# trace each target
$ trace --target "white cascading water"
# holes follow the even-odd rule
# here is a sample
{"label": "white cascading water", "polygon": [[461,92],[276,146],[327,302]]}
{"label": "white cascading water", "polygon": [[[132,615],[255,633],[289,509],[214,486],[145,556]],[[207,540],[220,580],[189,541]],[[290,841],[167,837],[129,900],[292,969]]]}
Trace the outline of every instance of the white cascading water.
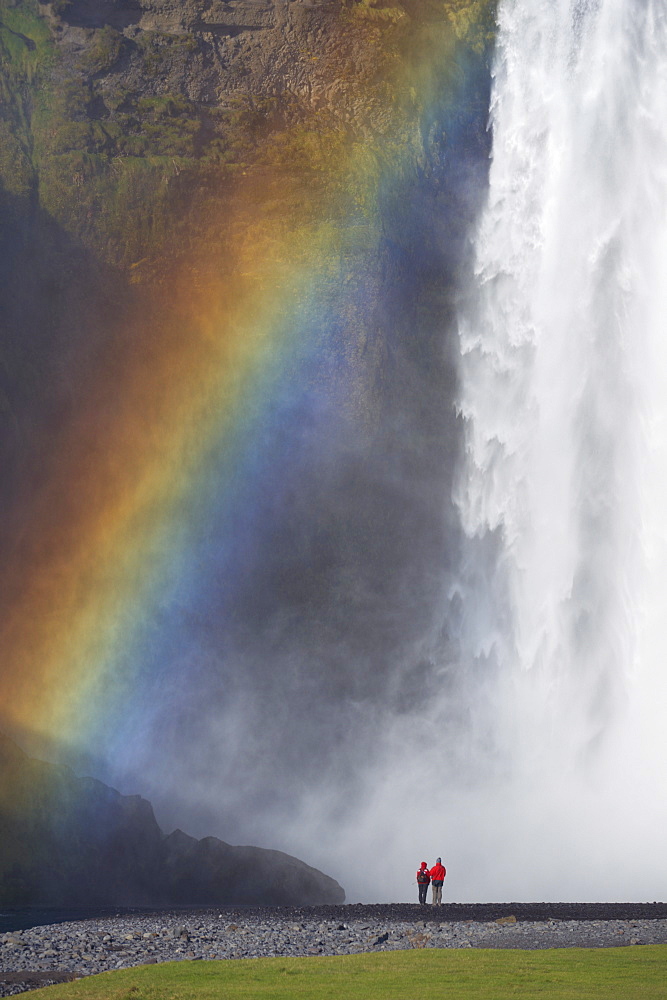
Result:
{"label": "white cascading water", "polygon": [[565,898],[667,898],[667,877],[662,845],[667,813],[667,161],[667,6],[663,0],[501,0],[491,113],[493,147],[489,195],[475,238],[475,276],[460,324],[460,406],[466,444],[455,497],[464,531],[463,570],[451,596],[462,606],[459,642],[472,690],[483,690],[472,724],[477,739],[470,753],[494,778],[508,812],[495,820],[501,837],[513,826],[522,845],[509,867],[525,871],[521,850],[538,859],[533,884],[507,880],[508,892]]}
{"label": "white cascading water", "polygon": [[626,901],[667,899],[664,839],[667,820],[667,9],[665,0],[500,0],[491,113],[493,145],[488,198],[475,235],[474,273],[460,315],[459,405],[464,446],[454,495],[462,529],[461,556],[440,621],[417,652],[440,673],[424,707],[416,675],[416,711],[376,718],[373,753],[363,799],[342,818],[323,790],[294,824],[308,835],[309,856],[325,869],[332,860],[346,876],[347,899],[416,900],[414,869],[440,855],[448,868],[444,899],[467,901],[513,900]]}

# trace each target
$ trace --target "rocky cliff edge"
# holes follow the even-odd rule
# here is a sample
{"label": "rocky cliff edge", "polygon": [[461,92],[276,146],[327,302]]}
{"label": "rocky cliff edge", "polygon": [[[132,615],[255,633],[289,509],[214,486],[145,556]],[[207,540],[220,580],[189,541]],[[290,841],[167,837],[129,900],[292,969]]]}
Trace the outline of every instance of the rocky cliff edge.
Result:
{"label": "rocky cliff edge", "polygon": [[76,905],[146,906],[247,904],[292,905],[333,904],[344,902],[345,892],[335,880],[295,858],[280,852],[253,847],[234,847],[212,836],[198,840],[177,830],[166,837],[159,828],[150,803],[138,795],[126,796],[95,779],[77,777],[70,769],[32,759],[7,737],[0,734],[0,904],[53,906]]}

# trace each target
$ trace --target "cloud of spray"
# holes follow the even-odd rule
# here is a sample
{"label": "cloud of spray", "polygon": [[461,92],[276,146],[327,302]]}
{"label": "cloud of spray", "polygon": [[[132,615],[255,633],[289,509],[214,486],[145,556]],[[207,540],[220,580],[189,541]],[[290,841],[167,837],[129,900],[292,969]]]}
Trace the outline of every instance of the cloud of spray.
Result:
{"label": "cloud of spray", "polygon": [[460,346],[454,335],[453,261],[466,261],[464,237],[486,179],[486,147],[473,127],[458,143],[431,134],[426,145],[431,159],[384,195],[382,241],[356,300],[369,303],[364,328],[375,331],[378,412],[371,422],[320,401],[315,388],[289,422],[289,442],[269,434],[257,450],[254,509],[236,515],[237,559],[206,551],[213,524],[191,563],[206,581],[207,602],[193,607],[178,598],[155,611],[144,638],[156,662],[111,728],[97,733],[99,758],[79,761],[79,768],[153,800],[162,826],[286,850],[329,872],[345,885],[350,900],[415,899],[415,865],[441,855],[449,870],[446,895],[460,900],[657,898],[667,890],[658,877],[665,816],[661,594],[667,553],[662,525],[666,474],[660,372],[665,370],[655,318],[665,314],[656,279],[665,260],[664,207],[665,113],[660,63],[665,27],[648,1],[631,20],[628,4],[543,4],[502,2],[493,104],[494,154],[488,204],[481,217],[469,301],[460,311]]}
{"label": "cloud of spray", "polygon": [[[454,873],[449,890],[464,898],[656,898],[666,893],[659,834],[667,814],[664,772],[666,741],[658,720],[664,713],[663,627],[659,610],[664,578],[664,405],[661,320],[666,302],[659,277],[665,263],[665,156],[664,19],[654,4],[644,4],[640,15],[626,3],[530,4],[515,0],[501,5],[493,103],[494,144],[488,203],[479,224],[471,302],[462,310],[460,403],[466,447],[455,492],[464,536],[445,621],[458,677],[453,699],[443,692],[430,719],[410,720],[412,730],[429,723],[438,729],[421,737],[390,727],[390,742],[401,747],[369,813],[402,846],[411,830],[439,831],[432,851],[449,855]],[[410,821],[402,819],[418,779],[431,793],[412,797]]]}
{"label": "cloud of spray", "polygon": [[[296,853],[348,882],[356,850],[333,852],[332,831],[360,833],[376,775],[383,775],[392,751],[391,731],[437,700],[450,671],[434,659],[433,632],[440,634],[439,616],[446,597],[446,569],[453,561],[451,489],[458,439],[452,396],[455,379],[451,353],[443,344],[443,323],[452,322],[452,266],[463,255],[463,217],[469,221],[482,194],[486,168],[485,80],[478,80],[481,96],[461,144],[430,142],[431,171],[415,171],[383,194],[384,238],[364,276],[365,326],[372,332],[363,363],[376,380],[377,409],[367,418],[356,409],[305,407],[302,421],[289,424],[292,448],[260,457],[251,528],[235,522],[244,539],[238,562],[222,564],[203,550],[196,564],[206,576],[206,601],[195,608],[174,606],[153,628],[155,635],[179,636],[177,644],[158,643],[165,665],[149,677],[145,693],[135,692],[95,761],[80,760],[75,766],[152,799],[164,828],[177,825],[195,835],[217,834],[232,842],[251,842]],[[370,879],[357,890],[374,899],[380,890]]]}
{"label": "cloud of spray", "polygon": [[[351,899],[413,899],[416,862],[442,855],[450,870],[446,895],[459,899],[654,899],[666,894],[661,838],[667,816],[663,720],[667,687],[664,670],[665,472],[664,352],[659,325],[667,304],[659,280],[666,258],[665,128],[664,19],[650,1],[639,12],[625,3],[539,5],[509,0],[501,6],[493,104],[494,150],[488,204],[480,219],[470,300],[461,310],[460,408],[465,449],[454,492],[462,534],[448,516],[448,474],[410,477],[435,429],[456,436],[441,406],[421,420],[409,376],[388,408],[387,438],[374,440],[373,458],[337,454],[327,486],[325,510],[337,510],[324,608],[338,592],[337,620],[289,613],[286,601],[258,618],[257,648],[246,642],[233,674],[261,678],[259,689],[240,686],[227,717],[209,720],[209,743],[224,739],[218,758],[228,762],[215,780],[207,760],[189,802],[219,798],[231,831],[300,853],[344,881]],[[382,542],[372,560],[359,516],[372,508],[381,525]],[[429,404],[448,386],[445,369],[419,374]],[[426,511],[444,533],[440,547],[424,527]],[[314,499],[306,493],[296,521],[307,523]]]}

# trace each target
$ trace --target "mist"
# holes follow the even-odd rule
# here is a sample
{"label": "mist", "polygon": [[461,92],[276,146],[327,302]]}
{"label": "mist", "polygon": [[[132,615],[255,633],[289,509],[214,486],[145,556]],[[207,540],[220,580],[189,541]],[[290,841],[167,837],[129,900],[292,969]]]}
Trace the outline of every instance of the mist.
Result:
{"label": "mist", "polygon": [[[409,754],[420,789],[421,739],[427,769],[465,759],[468,684],[447,652],[448,587],[456,572],[461,535],[452,492],[462,437],[455,406],[457,375],[456,301],[458,276],[471,254],[469,231],[485,197],[488,173],[488,68],[472,64],[457,106],[446,93],[423,130],[424,161],[403,171],[381,191],[379,238],[372,253],[354,257],[339,287],[332,290],[311,368],[298,368],[284,396],[268,402],[272,414],[240,463],[252,465],[251,493],[241,480],[233,505],[215,509],[193,532],[187,568],[142,626],[140,670],[131,695],[94,730],[95,739],[44,750],[128,793],[138,793],[151,800],[162,828],[284,850],[339,877],[350,899],[410,898],[414,852],[429,852],[417,825],[395,836],[395,869],[379,886],[369,866],[378,833],[392,826],[405,805],[393,791],[397,755]],[[348,313],[365,333],[364,351],[347,358]],[[437,830],[430,849],[434,856],[445,852]],[[438,737],[444,712],[449,735],[443,744]]]}
{"label": "mist", "polygon": [[343,441],[336,453],[318,451],[316,480],[292,496],[293,531],[281,537],[280,580],[250,588],[269,602],[257,606],[256,627],[230,654],[232,680],[224,709],[206,714],[181,766],[189,795],[163,806],[167,816],[221,827],[229,838],[257,841],[299,853],[343,882],[350,900],[412,899],[415,865],[441,854],[449,870],[445,896],[459,900],[651,900],[667,892],[661,838],[667,818],[664,719],[667,688],[664,669],[665,493],[664,293],[660,278],[665,262],[665,18],[652,3],[529,4],[508,1],[500,5],[491,112],[493,148],[486,200],[471,228],[471,253],[461,240],[455,310],[440,317],[439,340],[419,320],[396,349],[398,376],[385,399],[382,427],[364,441]]}
{"label": "mist", "polygon": [[[298,368],[282,396],[268,401],[269,418],[240,461],[234,498],[194,520],[187,563],[143,622],[132,696],[103,717],[91,740],[47,746],[26,731],[23,744],[152,802],[161,828],[286,851],[329,873],[345,887],[348,901],[415,901],[417,864],[441,856],[448,870],[445,901],[650,900],[667,897],[667,874],[661,855],[667,818],[665,616],[667,573],[667,417],[664,274],[667,263],[667,18],[652,0],[501,0],[491,79],[480,65],[471,69],[460,107],[437,107],[422,128],[423,157],[382,187],[377,242],[362,264],[354,257],[340,288],[331,292],[310,366]],[[350,314],[363,335],[353,351],[347,341]]]}

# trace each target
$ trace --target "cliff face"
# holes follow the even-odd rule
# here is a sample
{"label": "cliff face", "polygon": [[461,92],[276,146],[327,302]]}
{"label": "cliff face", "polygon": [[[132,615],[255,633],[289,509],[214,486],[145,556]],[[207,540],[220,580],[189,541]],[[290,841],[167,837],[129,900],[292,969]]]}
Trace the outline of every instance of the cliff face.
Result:
{"label": "cliff face", "polygon": [[95,779],[76,777],[70,770],[29,758],[9,739],[0,735],[0,905],[154,905],[248,903],[295,905],[344,902],[344,891],[334,880],[297,859],[275,851],[249,847],[233,847],[213,837],[198,841],[178,831],[164,837],[155,819],[151,805],[139,796],[124,796]]}
{"label": "cliff face", "polygon": [[[108,334],[142,312],[158,311],[165,285],[197,298],[212,284],[238,280],[240,246],[259,217],[267,230],[294,231],[321,218],[338,231],[356,277],[368,282],[362,296],[370,308],[388,292],[377,285],[386,264],[358,235],[371,226],[370,245],[379,237],[370,210],[385,163],[402,158],[417,187],[436,170],[446,142],[455,172],[458,158],[474,166],[486,154],[487,53],[493,31],[494,0],[344,0],[260,2],[200,0],[0,0],[0,306],[4,319],[0,349],[0,409],[7,440],[25,451],[34,421],[29,402],[36,398],[52,406],[47,421],[58,421],[72,389],[61,377],[73,351],[82,365]],[[456,182],[444,205],[453,225],[448,252],[460,253],[458,227],[470,221],[469,191],[475,179]],[[381,222],[389,243],[404,243],[417,223],[420,206],[395,204]],[[464,85],[466,76],[475,81],[453,120],[438,119],[438,98]],[[428,268],[442,285],[449,280],[440,258]],[[426,247],[435,235],[427,218],[418,237]],[[432,186],[428,199],[441,196]]]}
{"label": "cliff face", "polygon": [[[233,0],[229,3],[194,0],[179,2],[141,0],[136,3],[83,1],[69,4],[53,4],[50,9],[60,49],[74,65],[78,63],[84,76],[92,59],[96,62],[95,92],[110,113],[116,107],[118,94],[161,95],[168,92],[200,105],[221,110],[242,96],[294,98],[309,106],[341,108],[346,95],[378,69],[365,44],[364,33],[351,32],[341,19],[338,0],[326,0],[316,5],[299,0],[252,2]],[[354,116],[354,104],[345,101],[348,116]],[[333,72],[332,61],[342,56],[344,61]]]}
{"label": "cliff face", "polygon": [[345,896],[343,889],[332,879],[300,861],[281,852],[247,847],[231,846],[212,836],[197,840],[177,830],[165,838],[165,862],[168,882],[173,898],[204,905],[220,899],[230,903],[260,902],[269,905],[279,905],[300,900],[302,904],[327,903],[343,903]]}
{"label": "cliff face", "polygon": [[[189,241],[212,237],[203,218],[235,194],[253,172],[289,175],[297,189],[320,197],[337,186],[336,167],[342,153],[358,143],[408,142],[426,95],[421,76],[434,48],[448,53],[434,86],[447,86],[449,74],[460,72],[451,46],[457,43],[465,57],[481,58],[492,32],[492,0],[409,0],[405,3],[326,0],[320,3],[176,0],[2,0],[0,7],[3,100],[0,181],[6,193],[40,208],[105,261],[128,268],[159,252],[178,255],[174,237],[188,226]],[[290,192],[283,189],[281,212],[291,205]]]}
{"label": "cliff face", "polygon": [[[232,819],[230,839],[242,840],[241,813],[249,808],[293,815],[323,787],[339,783],[343,803],[382,713],[410,711],[444,683],[422,640],[433,628],[451,548],[444,524],[458,439],[451,393],[456,378],[446,340],[454,309],[454,279],[486,174],[491,0],[362,0],[264,3],[149,0],[0,0],[0,469],[0,631],[3,635],[0,716],[11,733],[40,732],[76,747],[81,714],[93,704],[103,725],[81,752],[106,753],[102,740],[133,730],[146,755],[136,766],[144,774],[154,745],[163,740],[169,764],[159,769],[176,801],[190,778]],[[255,391],[238,396],[257,437],[231,472],[223,464],[215,481],[237,517],[221,512],[199,524],[190,495],[164,505],[146,477],[183,424],[192,428],[165,481],[200,460],[198,421],[224,409],[244,386],[233,370],[236,329],[248,341],[256,302],[286,318],[279,337],[260,346],[269,360]],[[174,534],[203,547],[191,563],[208,583],[205,598],[175,610],[158,600],[142,614],[145,643],[118,658],[114,642],[133,631],[108,618],[127,589],[138,608],[161,570],[154,540],[144,550],[135,542],[165,513],[185,519]],[[41,811],[34,821],[51,845],[37,871],[78,892],[65,846],[78,825],[58,840]],[[162,845],[175,884],[206,886],[191,865],[223,864],[227,849],[187,844],[179,861]],[[138,846],[122,898],[155,886],[154,851]],[[225,713],[247,704],[256,752],[247,755]],[[275,399],[269,384],[296,322],[304,325]],[[92,871],[114,842],[85,840]],[[209,372],[227,369],[230,383],[212,395]],[[16,883],[36,892],[40,880],[25,872],[26,853]],[[276,417],[264,424],[256,413],[269,395]],[[257,490],[244,480],[248,465],[259,470]],[[205,457],[228,453],[223,436]],[[77,809],[84,809],[83,786],[75,782]],[[90,645],[74,647],[89,625]],[[23,825],[12,840],[20,858]],[[120,822],[116,799],[107,825]],[[232,733],[207,745],[207,733]],[[114,561],[126,544],[133,559]],[[134,856],[123,833],[123,857]]]}

